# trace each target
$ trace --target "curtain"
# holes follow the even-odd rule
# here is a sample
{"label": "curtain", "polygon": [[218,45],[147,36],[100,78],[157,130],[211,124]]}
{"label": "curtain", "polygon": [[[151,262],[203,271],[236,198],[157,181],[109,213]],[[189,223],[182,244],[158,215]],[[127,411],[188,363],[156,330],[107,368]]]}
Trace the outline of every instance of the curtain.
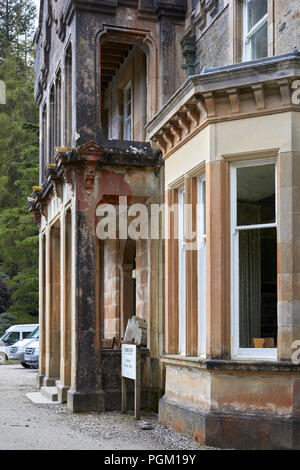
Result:
{"label": "curtain", "polygon": [[[240,341],[240,347],[245,348],[253,347],[252,339],[261,336],[261,231],[257,229],[252,230],[243,230],[239,232],[239,319]],[[253,220],[253,216],[258,215],[257,220],[259,220],[259,215],[260,207],[254,204],[238,202],[241,216],[240,221],[241,225],[246,225],[248,219]]]}

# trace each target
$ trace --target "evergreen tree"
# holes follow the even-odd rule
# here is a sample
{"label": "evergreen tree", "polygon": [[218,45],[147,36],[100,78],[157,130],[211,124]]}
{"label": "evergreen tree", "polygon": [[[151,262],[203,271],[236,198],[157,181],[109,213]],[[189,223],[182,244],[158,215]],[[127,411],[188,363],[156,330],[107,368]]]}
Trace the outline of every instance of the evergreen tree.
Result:
{"label": "evergreen tree", "polygon": [[34,2],[31,0],[0,0],[0,59],[4,59],[7,51],[12,50],[18,57],[23,59],[23,65],[27,66],[30,59],[31,42],[33,34],[36,15],[36,8]]}
{"label": "evergreen tree", "polygon": [[4,313],[8,307],[10,303],[11,294],[7,286],[7,281],[9,280],[8,276],[3,273],[0,273],[0,314]]}
{"label": "evergreen tree", "polygon": [[26,202],[34,184],[38,183],[38,110],[33,98],[33,64],[27,57],[32,55],[32,34],[36,10],[33,0],[0,0],[0,80],[5,81],[7,93],[6,105],[0,105],[0,272],[5,273],[6,278],[2,280],[2,292],[9,292],[10,296],[9,301],[5,306],[6,311],[15,314],[17,322],[32,322],[31,315],[38,315],[38,231],[30,214],[28,214]]}
{"label": "evergreen tree", "polygon": [[4,314],[0,316],[0,337],[2,336],[9,327],[16,323],[17,319],[13,314],[8,313],[4,313]]}

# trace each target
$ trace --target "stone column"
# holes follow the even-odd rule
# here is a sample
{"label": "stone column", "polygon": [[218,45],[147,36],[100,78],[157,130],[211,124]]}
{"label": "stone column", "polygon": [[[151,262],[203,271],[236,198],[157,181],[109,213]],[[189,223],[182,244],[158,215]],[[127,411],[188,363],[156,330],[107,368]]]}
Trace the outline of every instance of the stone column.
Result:
{"label": "stone column", "polygon": [[[46,376],[47,372],[49,372],[50,345],[50,290],[51,286],[50,271],[50,227],[47,227],[46,231],[45,252],[45,317],[44,340],[44,372],[43,385],[46,385],[51,382]],[[43,361],[43,351],[41,354],[40,361]]]}
{"label": "stone column", "polygon": [[50,227],[49,232],[49,247],[47,251],[48,266],[47,267],[47,287],[48,293],[47,298],[46,331],[47,329],[46,344],[46,363],[45,367],[46,375],[43,381],[44,386],[54,385],[60,374],[60,229],[58,225]]}
{"label": "stone column", "polygon": [[75,303],[72,309],[72,367],[71,388],[67,394],[68,407],[74,412],[87,411],[105,411],[104,394],[102,387],[102,377],[100,347],[100,328],[99,309],[97,309],[95,282],[95,215],[96,207],[83,204],[79,205],[73,219],[74,223],[72,230],[72,246],[74,243],[72,270],[74,277]]}
{"label": "stone column", "polygon": [[278,245],[278,350],[278,360],[291,360],[293,350],[293,342],[300,339],[300,153],[294,152],[281,153],[278,158],[278,237],[277,241]]}
{"label": "stone column", "polygon": [[40,233],[39,240],[39,345],[40,349],[39,364],[39,373],[37,379],[37,384],[39,389],[42,385],[44,376],[45,376],[45,358],[46,350],[45,346],[46,340],[46,278],[46,236]]}
{"label": "stone column", "polygon": [[[99,72],[97,72],[97,79],[95,79],[95,35],[101,28],[101,24],[95,16],[96,26],[94,23],[90,14],[88,23],[86,13],[79,10],[76,14],[76,36],[82,40],[77,41],[73,49],[73,68],[72,72],[73,84],[73,134],[72,145],[75,146],[75,129],[79,137],[76,141],[76,145],[80,145],[87,142],[91,141],[100,142],[102,135],[99,124],[98,94],[99,90],[97,88],[99,76]],[[97,60],[97,67],[101,67],[100,66]]]}
{"label": "stone column", "polygon": [[210,358],[230,358],[230,214],[229,210],[230,206],[230,187],[229,183],[230,173],[230,167],[228,162],[220,161],[214,161],[206,165],[206,192],[207,210],[206,215],[207,219],[206,223],[207,229],[207,356]]}
{"label": "stone column", "polygon": [[60,370],[60,381],[57,385],[58,395],[58,400],[63,403],[67,402],[67,392],[71,384],[71,217],[70,210],[61,214],[61,262],[60,266],[61,270],[61,316],[60,320],[61,324],[61,347]]}

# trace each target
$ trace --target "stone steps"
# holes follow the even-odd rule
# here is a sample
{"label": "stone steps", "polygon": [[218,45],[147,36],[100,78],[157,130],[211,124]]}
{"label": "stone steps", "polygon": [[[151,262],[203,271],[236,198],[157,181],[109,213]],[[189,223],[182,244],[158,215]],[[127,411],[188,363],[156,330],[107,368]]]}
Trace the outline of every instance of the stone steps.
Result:
{"label": "stone steps", "polygon": [[48,400],[52,401],[53,402],[58,402],[58,396],[57,387],[55,386],[51,387],[41,387],[40,393]]}
{"label": "stone steps", "polygon": [[40,392],[34,392],[30,393],[27,393],[26,396],[31,402],[37,404],[41,404],[50,405],[59,404],[59,402],[57,401],[53,401],[50,399],[46,397]]}

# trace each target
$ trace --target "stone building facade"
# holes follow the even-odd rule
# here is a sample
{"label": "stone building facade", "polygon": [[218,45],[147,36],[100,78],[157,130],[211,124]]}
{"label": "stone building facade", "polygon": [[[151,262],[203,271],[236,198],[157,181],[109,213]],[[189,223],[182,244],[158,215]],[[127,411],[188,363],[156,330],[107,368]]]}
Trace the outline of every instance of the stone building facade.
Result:
{"label": "stone building facade", "polygon": [[[159,151],[153,151],[145,136],[145,126],[184,80],[180,40],[184,33],[185,7],[182,1],[113,0],[101,1],[63,1],[41,0],[39,25],[35,38],[36,59],[35,66],[35,97],[40,109],[41,134],[40,147],[40,182],[29,201],[30,207],[40,228],[40,360],[39,387],[57,387],[58,398],[74,411],[119,409],[121,405],[120,388],[120,343],[129,317],[136,315],[147,321],[147,346],[142,353],[142,405],[156,409],[163,385],[160,357],[163,351],[163,286],[164,278],[163,242],[158,239],[127,239],[123,226],[118,226],[115,239],[100,239],[96,231],[101,218],[100,209],[107,205],[120,212],[137,204],[149,205],[163,201],[163,167]],[[120,196],[124,205],[119,207]]]}
{"label": "stone building facade", "polygon": [[[116,409],[120,407],[120,349],[104,349],[104,344],[113,339],[117,345],[132,313],[147,320],[147,347],[143,352],[142,388],[144,405],[154,407],[159,397],[159,421],[212,446],[243,448],[300,448],[300,367],[296,347],[300,337],[299,249],[300,75],[300,9],[297,0],[159,0],[45,1],[41,1],[40,23],[36,36],[36,99],[40,107],[41,134],[40,183],[28,202],[40,228],[40,306],[41,352],[39,387],[56,383],[59,397],[74,411]],[[167,203],[170,208],[164,224],[169,238],[133,240],[119,235],[124,228],[118,225],[116,240],[98,240],[99,207],[105,203],[121,211],[120,196],[129,204]]]}
{"label": "stone building facade", "polygon": [[168,214],[166,220],[171,236],[166,242],[165,329],[165,352],[162,358],[166,371],[165,393],[160,402],[159,417],[162,423],[180,430],[209,445],[231,448],[300,448],[299,288],[299,228],[300,110],[299,90],[300,66],[299,1],[249,0],[201,1],[188,2],[184,44],[189,45],[188,56],[191,75],[147,125],[148,138],[160,147],[165,161],[165,194],[168,205],[179,204],[178,218]]}

